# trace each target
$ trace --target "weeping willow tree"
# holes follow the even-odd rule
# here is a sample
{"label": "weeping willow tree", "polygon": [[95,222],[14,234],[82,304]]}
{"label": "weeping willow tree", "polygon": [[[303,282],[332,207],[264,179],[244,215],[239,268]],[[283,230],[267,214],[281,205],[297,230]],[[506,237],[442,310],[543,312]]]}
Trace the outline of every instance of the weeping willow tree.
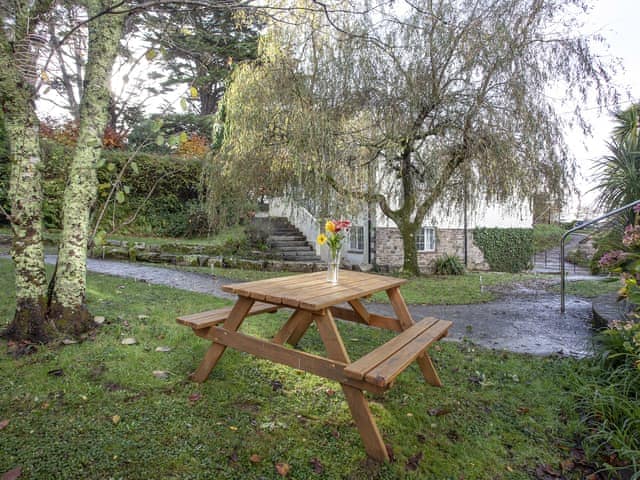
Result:
{"label": "weeping willow tree", "polygon": [[[360,15],[351,15],[345,10],[331,15],[299,10],[285,23],[274,25],[262,42],[259,61],[237,67],[225,99],[226,112],[224,142],[216,161],[230,182],[241,180],[246,191],[265,186],[273,191],[302,190],[307,195],[326,194],[328,185],[340,194],[339,202],[372,201],[397,225],[404,242],[404,271],[418,273],[415,234],[437,203],[459,204],[466,193],[473,201],[527,199],[540,190],[559,197],[569,187],[574,168],[561,132],[566,123],[547,94],[560,84],[568,100],[584,101],[591,91],[601,103],[615,96],[608,88],[607,67],[589,51],[591,39],[576,36],[578,16],[585,7],[581,0],[425,0],[415,3],[394,4],[392,9],[379,7]],[[578,110],[572,121],[586,129]],[[367,173],[373,167],[375,182]]]}

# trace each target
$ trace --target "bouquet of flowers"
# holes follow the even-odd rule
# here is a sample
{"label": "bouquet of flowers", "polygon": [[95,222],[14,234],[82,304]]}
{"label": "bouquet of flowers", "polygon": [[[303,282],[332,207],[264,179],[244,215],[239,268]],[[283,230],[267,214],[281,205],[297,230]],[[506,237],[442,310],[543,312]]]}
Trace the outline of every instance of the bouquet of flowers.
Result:
{"label": "bouquet of flowers", "polygon": [[327,244],[329,248],[331,257],[332,260],[338,258],[342,246],[342,242],[345,238],[348,231],[351,226],[351,222],[347,220],[342,220],[338,221],[334,220],[328,220],[325,224],[325,232],[318,235],[317,242],[321,245]]}

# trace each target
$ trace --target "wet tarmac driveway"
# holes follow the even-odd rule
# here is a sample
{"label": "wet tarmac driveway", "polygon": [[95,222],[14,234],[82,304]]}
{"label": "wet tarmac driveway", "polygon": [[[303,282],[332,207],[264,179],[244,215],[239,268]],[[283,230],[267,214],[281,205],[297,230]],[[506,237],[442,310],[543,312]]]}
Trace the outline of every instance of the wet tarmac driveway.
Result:
{"label": "wet tarmac driveway", "polygon": [[[555,353],[578,356],[587,355],[591,350],[592,332],[591,325],[591,301],[567,296],[566,314],[560,314],[560,295],[547,292],[542,288],[521,287],[517,286],[507,292],[498,300],[489,303],[469,305],[411,305],[410,309],[414,318],[419,319],[429,315],[454,322],[449,339],[460,340],[466,338],[475,343],[486,347],[524,353],[545,355]],[[137,279],[151,283],[233,299],[236,297],[223,292],[220,287],[234,281],[199,273],[192,273],[170,268],[150,266],[146,264],[90,259],[87,266],[90,271]],[[388,304],[368,304],[369,310],[384,314],[392,314]],[[55,263],[55,256],[47,256],[47,262]]]}

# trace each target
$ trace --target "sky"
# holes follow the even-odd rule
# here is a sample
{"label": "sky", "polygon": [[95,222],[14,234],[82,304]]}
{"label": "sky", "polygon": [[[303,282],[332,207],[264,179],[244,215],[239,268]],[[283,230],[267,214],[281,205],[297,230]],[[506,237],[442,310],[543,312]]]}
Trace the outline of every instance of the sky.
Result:
{"label": "sky", "polygon": [[[640,0],[595,0],[593,9],[589,11],[584,28],[585,33],[600,33],[609,45],[608,52],[600,52],[620,58],[622,69],[613,76],[614,83],[622,93],[620,107],[625,108],[631,104],[631,99],[640,100],[640,48],[638,48],[638,31],[637,22],[640,17]],[[593,186],[593,170],[594,160],[607,154],[606,143],[609,139],[614,125],[608,112],[600,112],[594,100],[592,105],[585,105],[585,113],[593,126],[593,135],[589,138],[585,138],[580,134],[569,134],[568,141],[571,149],[576,158],[579,174],[576,183],[582,194],[581,198],[574,198],[571,205],[573,209],[593,203],[596,193],[587,191]],[[611,104],[611,109],[615,110],[616,106]]]}

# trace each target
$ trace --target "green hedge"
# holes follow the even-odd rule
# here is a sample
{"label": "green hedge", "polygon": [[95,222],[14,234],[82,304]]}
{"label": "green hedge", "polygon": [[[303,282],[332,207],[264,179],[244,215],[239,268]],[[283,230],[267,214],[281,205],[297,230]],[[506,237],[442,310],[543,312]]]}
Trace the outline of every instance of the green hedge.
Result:
{"label": "green hedge", "polygon": [[[206,227],[199,201],[199,189],[202,165],[200,161],[196,160],[148,154],[137,154],[134,161],[135,167],[131,163],[122,178],[119,190],[122,194],[117,201],[112,197],[100,227],[108,232],[116,225],[128,218],[141,207],[135,221],[119,231],[123,233],[131,233],[144,235],[183,236],[201,233],[201,229]],[[44,223],[49,228],[60,228],[62,200],[68,167],[72,153],[72,149],[44,139],[42,146],[44,165]],[[98,198],[93,210],[94,222],[108,196],[112,184],[131,153],[119,151],[103,151],[104,164],[98,169]],[[153,193],[149,199],[145,198],[153,187]]]}
{"label": "green hedge", "polygon": [[492,271],[496,271],[516,273],[531,268],[531,262],[534,252],[533,229],[511,228],[479,228],[474,230],[474,241],[483,253],[486,260]]}

